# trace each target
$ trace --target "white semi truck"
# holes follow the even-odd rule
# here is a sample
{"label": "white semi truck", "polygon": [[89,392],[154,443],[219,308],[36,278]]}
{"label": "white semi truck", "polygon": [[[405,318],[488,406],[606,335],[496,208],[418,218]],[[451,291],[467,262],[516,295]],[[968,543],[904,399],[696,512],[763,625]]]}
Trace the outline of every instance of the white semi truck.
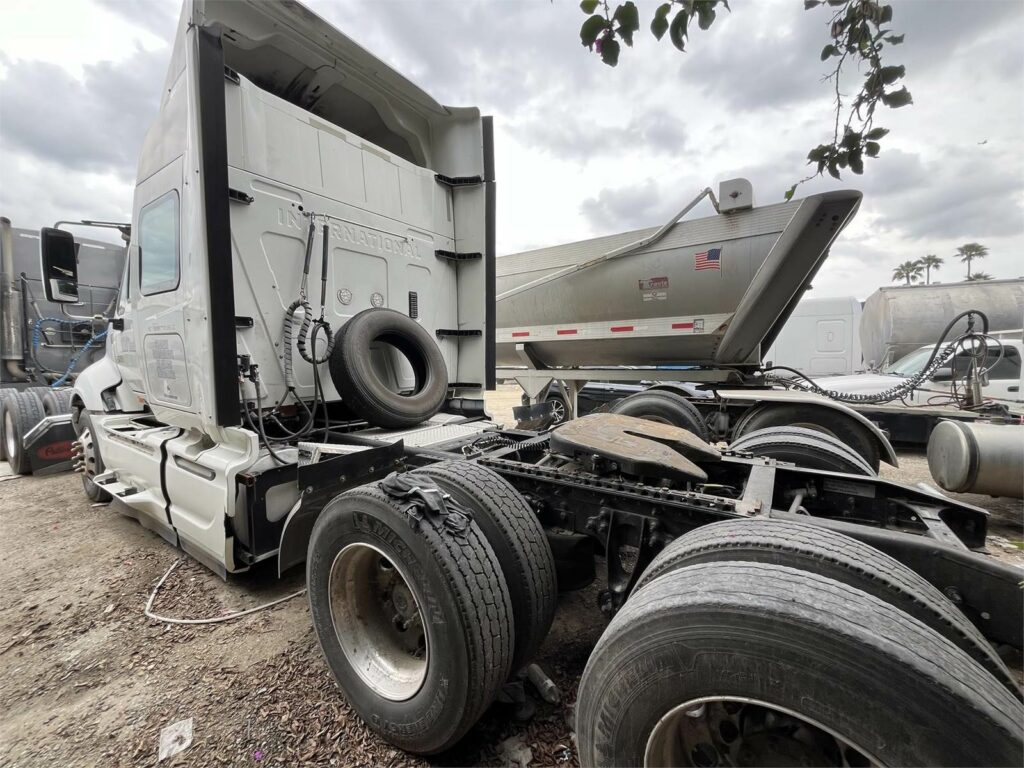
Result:
{"label": "white semi truck", "polygon": [[[457,742],[535,654],[553,619],[558,591],[585,586],[602,563],[601,609],[613,618],[582,675],[576,710],[580,760],[583,765],[850,764],[1017,765],[1022,750],[1020,689],[992,644],[1023,645],[1019,572],[985,555],[986,512],[935,493],[881,480],[860,455],[835,439],[772,429],[727,452],[676,426],[600,413],[543,433],[501,428],[486,418],[482,398],[494,372],[494,164],[491,123],[475,109],[444,106],[297,3],[189,0],[183,8],[159,115],[141,150],[128,261],[106,356],[77,378],[72,405],[85,488],[224,575],[305,564],[312,620],[327,663],[352,707],[382,739],[414,753],[437,754]],[[72,237],[47,229],[41,246],[50,298],[73,302],[77,292]],[[776,460],[771,451],[795,441],[820,464],[814,469]]]}

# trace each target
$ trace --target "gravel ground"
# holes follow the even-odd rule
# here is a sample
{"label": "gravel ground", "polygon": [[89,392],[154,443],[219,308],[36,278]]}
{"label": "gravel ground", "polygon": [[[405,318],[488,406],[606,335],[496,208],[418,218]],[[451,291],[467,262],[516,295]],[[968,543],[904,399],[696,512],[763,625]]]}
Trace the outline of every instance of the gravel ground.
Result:
{"label": "gravel ground", "polygon": [[[380,742],[351,712],[328,673],[313,634],[304,596],[234,622],[196,626],[170,626],[145,618],[142,610],[157,579],[180,557],[182,561],[155,602],[156,613],[180,617],[210,617],[259,604],[302,588],[301,568],[280,582],[269,570],[224,582],[129,519],[87,501],[75,474],[40,478],[0,479],[0,583],[4,588],[0,619],[0,766],[155,765],[160,729],[179,720],[193,717],[194,739],[190,749],[160,765],[427,765]],[[596,606],[597,586],[562,597],[554,629],[542,648],[540,662],[562,690],[562,705],[539,704],[532,720],[518,722],[510,705],[495,704],[457,748],[430,761],[446,765],[506,765],[503,743],[510,738],[530,748],[533,765],[577,764],[569,724],[576,682],[605,623]],[[1021,502],[963,497],[993,510],[991,549],[996,556],[1024,568]],[[922,456],[904,456],[901,469],[885,475],[908,483],[929,479]],[[515,387],[502,387],[488,406],[497,418],[508,418],[519,397]]]}

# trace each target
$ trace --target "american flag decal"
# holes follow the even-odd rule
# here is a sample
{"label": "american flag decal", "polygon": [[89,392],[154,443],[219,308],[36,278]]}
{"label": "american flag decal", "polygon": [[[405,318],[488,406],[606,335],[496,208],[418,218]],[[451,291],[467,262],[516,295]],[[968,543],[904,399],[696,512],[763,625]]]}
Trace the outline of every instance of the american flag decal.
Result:
{"label": "american flag decal", "polygon": [[694,254],[695,262],[695,270],[715,269],[720,271],[721,255],[721,248],[715,248]]}

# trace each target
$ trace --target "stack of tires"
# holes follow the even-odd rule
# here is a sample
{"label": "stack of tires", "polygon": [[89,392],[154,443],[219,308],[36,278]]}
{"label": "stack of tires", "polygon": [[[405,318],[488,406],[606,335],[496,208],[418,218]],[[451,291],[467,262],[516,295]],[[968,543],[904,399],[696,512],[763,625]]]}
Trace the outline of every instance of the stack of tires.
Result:
{"label": "stack of tires", "polygon": [[946,597],[910,569],[866,544],[809,523],[743,519],[707,525],[673,541],[646,568],[626,604],[609,625],[589,659],[578,693],[577,726],[582,766],[856,765],[1020,765],[1023,751],[1021,691],[1012,674],[978,630]]}
{"label": "stack of tires", "polygon": [[27,455],[24,449],[24,436],[46,416],[70,413],[71,388],[55,390],[45,387],[30,387],[23,390],[8,388],[0,389],[0,460],[7,460],[15,474],[28,474],[31,469]]}

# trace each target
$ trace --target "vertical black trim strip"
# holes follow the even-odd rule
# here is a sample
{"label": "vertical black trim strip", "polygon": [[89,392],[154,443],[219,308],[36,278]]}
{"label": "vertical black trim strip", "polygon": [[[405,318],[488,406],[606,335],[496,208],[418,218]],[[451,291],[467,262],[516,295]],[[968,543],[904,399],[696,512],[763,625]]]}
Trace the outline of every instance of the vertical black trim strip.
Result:
{"label": "vertical black trim strip", "polygon": [[206,225],[206,237],[209,292],[209,329],[213,361],[214,417],[219,426],[234,426],[240,423],[240,409],[237,379],[235,316],[230,229],[227,142],[226,133],[224,55],[220,36],[200,27],[197,31],[198,49],[198,125],[201,147],[202,187]]}
{"label": "vertical black trim strip", "polygon": [[493,117],[485,115],[482,119],[482,131],[484,160],[485,214],[485,246],[484,250],[485,272],[486,335],[485,340],[485,388],[493,391],[496,387],[495,353],[496,333],[496,190],[494,160]]}

